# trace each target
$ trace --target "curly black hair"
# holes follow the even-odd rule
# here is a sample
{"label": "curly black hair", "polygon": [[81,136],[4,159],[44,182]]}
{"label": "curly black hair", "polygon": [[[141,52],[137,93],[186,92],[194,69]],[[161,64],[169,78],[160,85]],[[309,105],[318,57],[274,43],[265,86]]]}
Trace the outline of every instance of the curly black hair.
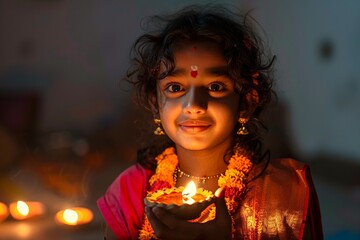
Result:
{"label": "curly black hair", "polygon": [[[268,153],[264,154],[262,149],[261,136],[266,128],[259,118],[260,114],[269,103],[274,93],[272,89],[272,66],[275,57],[271,56],[254,28],[258,23],[248,14],[242,15],[234,13],[221,6],[191,5],[171,15],[151,17],[148,22],[152,29],[138,38],[132,48],[132,61],[127,73],[126,79],[135,86],[139,104],[150,110],[157,107],[156,95],[157,87],[157,81],[163,79],[173,71],[175,67],[173,48],[175,44],[182,40],[199,41],[212,41],[222,47],[224,57],[227,62],[230,76],[234,81],[236,90],[240,95],[240,111],[249,119],[246,125],[249,131],[248,135],[237,135],[235,128],[233,143],[238,143],[244,148],[254,163],[260,162]],[[138,161],[143,165],[153,169],[156,165],[153,158],[165,146],[169,146],[174,144],[170,142],[159,148],[150,147],[145,149],[140,149],[138,153]]]}

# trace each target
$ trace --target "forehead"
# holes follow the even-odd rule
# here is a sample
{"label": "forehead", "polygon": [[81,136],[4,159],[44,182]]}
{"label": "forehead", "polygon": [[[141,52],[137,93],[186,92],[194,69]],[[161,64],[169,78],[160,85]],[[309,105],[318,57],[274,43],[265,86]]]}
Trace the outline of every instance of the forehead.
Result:
{"label": "forehead", "polygon": [[213,41],[209,41],[203,40],[205,41],[197,41],[183,40],[174,44],[173,51],[176,60],[199,60],[216,59],[221,62],[224,62],[225,60],[222,47],[217,43]]}

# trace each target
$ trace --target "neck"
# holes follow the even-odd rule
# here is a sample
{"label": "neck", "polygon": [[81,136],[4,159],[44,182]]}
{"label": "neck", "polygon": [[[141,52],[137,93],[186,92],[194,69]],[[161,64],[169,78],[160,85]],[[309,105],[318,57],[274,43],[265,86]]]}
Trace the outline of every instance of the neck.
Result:
{"label": "neck", "polygon": [[202,177],[212,176],[217,174],[222,173],[226,170],[227,166],[226,160],[228,160],[225,156],[230,147],[230,144],[226,145],[220,145],[210,149],[202,150],[189,150],[177,145],[176,148],[179,161],[179,166],[181,170],[193,176]]}

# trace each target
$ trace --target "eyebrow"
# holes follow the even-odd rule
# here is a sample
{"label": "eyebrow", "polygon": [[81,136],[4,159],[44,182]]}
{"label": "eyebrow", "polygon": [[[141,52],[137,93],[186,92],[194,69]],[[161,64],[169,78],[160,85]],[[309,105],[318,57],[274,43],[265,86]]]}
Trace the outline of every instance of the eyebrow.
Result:
{"label": "eyebrow", "polygon": [[229,71],[227,66],[220,66],[218,67],[213,67],[205,69],[205,73],[212,75],[219,76],[229,76]]}
{"label": "eyebrow", "polygon": [[[217,67],[213,67],[207,68],[204,70],[205,74],[216,76],[229,76],[229,74],[228,67],[226,66],[215,66]],[[170,71],[169,76],[179,76],[188,74],[185,72],[187,72],[185,68],[176,68],[171,72]]]}

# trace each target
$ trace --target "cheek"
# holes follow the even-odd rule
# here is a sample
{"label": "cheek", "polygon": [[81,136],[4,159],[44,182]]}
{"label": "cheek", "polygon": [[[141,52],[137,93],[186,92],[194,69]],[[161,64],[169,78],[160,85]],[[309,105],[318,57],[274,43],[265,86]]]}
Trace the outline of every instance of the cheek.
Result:
{"label": "cheek", "polygon": [[239,117],[239,115],[237,109],[238,108],[230,108],[227,106],[226,106],[219,110],[220,111],[218,112],[222,114],[219,114],[221,118],[224,122],[228,122],[230,124],[232,122],[237,122]]}
{"label": "cheek", "polygon": [[235,126],[238,121],[239,117],[238,106],[236,105],[231,104],[227,103],[228,104],[220,103],[214,103],[212,106],[212,114],[210,115],[214,116],[214,117],[221,128],[225,128],[228,129],[235,127]]}
{"label": "cheek", "polygon": [[234,95],[232,96],[227,98],[218,103],[218,108],[221,109],[222,112],[226,113],[227,117],[231,117],[232,116],[237,119],[239,117],[240,107],[240,98],[238,95]]}
{"label": "cheek", "polygon": [[159,106],[159,110],[160,116],[164,123],[165,124],[166,124],[170,121],[172,121],[171,119],[175,118],[180,114],[181,110],[181,104],[180,102],[173,99],[163,99],[160,101],[158,101]]}
{"label": "cheek", "polygon": [[168,100],[164,95],[160,94],[157,95],[157,100],[158,110],[161,118],[169,112],[167,111],[171,111],[172,106],[171,101]]}

